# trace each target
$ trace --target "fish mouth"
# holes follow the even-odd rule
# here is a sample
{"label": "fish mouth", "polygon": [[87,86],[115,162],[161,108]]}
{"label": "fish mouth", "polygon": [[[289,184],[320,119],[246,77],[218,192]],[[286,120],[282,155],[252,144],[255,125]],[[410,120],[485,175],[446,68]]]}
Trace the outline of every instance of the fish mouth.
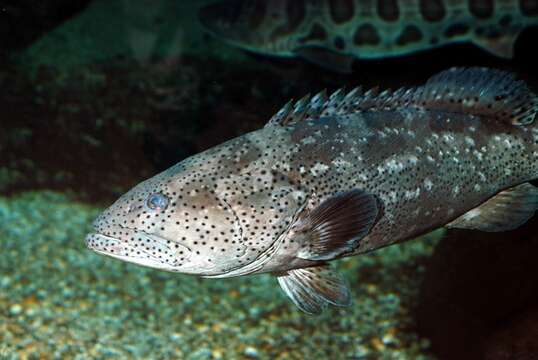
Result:
{"label": "fish mouth", "polygon": [[154,268],[167,271],[174,271],[177,267],[176,261],[172,261],[157,257],[120,239],[97,233],[91,233],[86,236],[85,241],[87,248],[100,254],[120,260],[132,263],[146,267]]}

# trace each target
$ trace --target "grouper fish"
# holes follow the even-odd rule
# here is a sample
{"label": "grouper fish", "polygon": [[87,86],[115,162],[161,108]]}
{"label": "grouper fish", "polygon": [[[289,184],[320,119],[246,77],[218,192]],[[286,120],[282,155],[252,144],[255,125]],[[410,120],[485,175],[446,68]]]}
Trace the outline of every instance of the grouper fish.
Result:
{"label": "grouper fish", "polygon": [[199,13],[200,22],[214,36],[240,48],[256,53],[280,57],[299,57],[339,72],[350,72],[354,58],[366,59],[393,57],[430,49],[449,44],[465,42],[475,44],[491,53],[504,58],[512,58],[515,41],[524,29],[538,24],[538,0],[223,0],[202,8]]}
{"label": "grouper fish", "polygon": [[422,86],[383,91],[354,89],[349,92],[339,90],[328,96],[325,91],[287,104],[271,118],[265,127],[226,142],[187,159],[136,186],[121,197],[94,221],[94,233],[87,235],[86,244],[92,250],[121,260],[158,269],[215,278],[264,273],[274,274],[285,293],[298,307],[308,313],[319,313],[329,304],[344,306],[350,303],[351,295],[345,280],[329,261],[368,252],[416,237],[440,227],[503,231],[518,227],[532,216],[538,206],[538,190],[528,182],[538,177],[538,99],[521,80],[509,73],[485,68],[453,68],[433,76]]}

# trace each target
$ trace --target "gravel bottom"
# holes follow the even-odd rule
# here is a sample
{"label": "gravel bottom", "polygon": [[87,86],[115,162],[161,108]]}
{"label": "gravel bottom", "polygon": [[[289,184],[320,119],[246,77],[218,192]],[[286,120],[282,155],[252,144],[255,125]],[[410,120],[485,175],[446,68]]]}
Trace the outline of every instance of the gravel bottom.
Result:
{"label": "gravel bottom", "polygon": [[101,256],[86,249],[83,240],[92,220],[102,210],[72,201],[67,195],[49,192],[23,193],[14,198],[0,198],[0,359],[63,359],[67,358],[124,359],[373,359],[429,359],[428,342],[412,332],[411,305],[416,298],[423,271],[423,262],[431,253],[436,238],[435,234],[397,246],[392,246],[369,254],[337,262],[351,285],[354,299],[353,306],[346,308],[330,308],[318,317],[301,313],[285,298],[272,275],[259,275],[228,279],[205,279],[147,269]]}

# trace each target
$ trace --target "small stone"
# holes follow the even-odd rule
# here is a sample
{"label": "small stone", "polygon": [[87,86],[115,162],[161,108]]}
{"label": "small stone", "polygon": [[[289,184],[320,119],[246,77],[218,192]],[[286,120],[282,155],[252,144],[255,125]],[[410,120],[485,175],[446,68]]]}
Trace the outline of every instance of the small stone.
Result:
{"label": "small stone", "polygon": [[384,335],[381,340],[386,345],[394,345],[397,341],[394,335],[390,333],[388,333]]}
{"label": "small stone", "polygon": [[191,355],[191,359],[196,360],[211,359],[212,353],[212,351],[208,348],[203,347],[201,348],[200,348]]}
{"label": "small stone", "polygon": [[258,350],[256,348],[249,346],[245,348],[244,352],[243,352],[245,356],[252,358],[258,358],[259,356]]}
{"label": "small stone", "polygon": [[223,351],[220,349],[215,349],[212,351],[212,355],[214,359],[222,359],[223,357]]}
{"label": "small stone", "polygon": [[11,279],[9,277],[5,276],[0,279],[0,287],[5,288],[7,288],[11,283]]}
{"label": "small stone", "polygon": [[11,306],[9,312],[11,315],[15,316],[19,315],[22,311],[23,309],[21,305],[19,304],[15,304]]}
{"label": "small stone", "polygon": [[252,318],[258,318],[261,312],[261,308],[259,307],[253,306],[255,307],[251,307],[248,311],[249,311],[249,316]]}
{"label": "small stone", "polygon": [[366,358],[366,357],[370,355],[371,352],[370,351],[366,346],[362,345],[358,345],[355,349],[355,354],[354,352],[353,357],[360,359]]}
{"label": "small stone", "polygon": [[385,349],[385,345],[380,339],[376,337],[371,340],[371,344],[375,350],[380,351],[384,351]]}

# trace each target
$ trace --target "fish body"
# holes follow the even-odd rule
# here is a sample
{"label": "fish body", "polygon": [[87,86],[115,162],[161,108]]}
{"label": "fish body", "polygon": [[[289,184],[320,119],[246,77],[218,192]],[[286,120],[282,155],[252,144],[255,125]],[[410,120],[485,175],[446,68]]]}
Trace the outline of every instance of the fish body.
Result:
{"label": "fish body", "polygon": [[213,35],[243,49],[262,54],[283,57],[300,57],[340,72],[350,72],[353,58],[368,59],[398,56],[434,48],[453,43],[470,42],[500,57],[512,58],[514,44],[522,30],[528,27],[538,25],[538,1],[534,0],[224,0],[201,8],[199,15],[200,21]]}
{"label": "fish body", "polygon": [[538,111],[538,98],[509,73],[480,68],[447,70],[433,77],[423,86],[390,92],[363,91],[358,88],[348,93],[338,91],[328,97],[325,92],[285,105],[263,128],[236,138],[183,161],[133,188],[96,219],[93,233],[86,238],[88,247],[100,253],[150,267],[210,277],[226,277],[268,272],[276,275],[283,290],[304,312],[319,313],[327,304],[346,305],[351,298],[344,279],[329,266],[328,261],[367,252],[410,239],[442,226],[501,231],[517,227],[531,217],[538,206],[538,190],[527,182],[538,177],[538,129],[535,122]]}

